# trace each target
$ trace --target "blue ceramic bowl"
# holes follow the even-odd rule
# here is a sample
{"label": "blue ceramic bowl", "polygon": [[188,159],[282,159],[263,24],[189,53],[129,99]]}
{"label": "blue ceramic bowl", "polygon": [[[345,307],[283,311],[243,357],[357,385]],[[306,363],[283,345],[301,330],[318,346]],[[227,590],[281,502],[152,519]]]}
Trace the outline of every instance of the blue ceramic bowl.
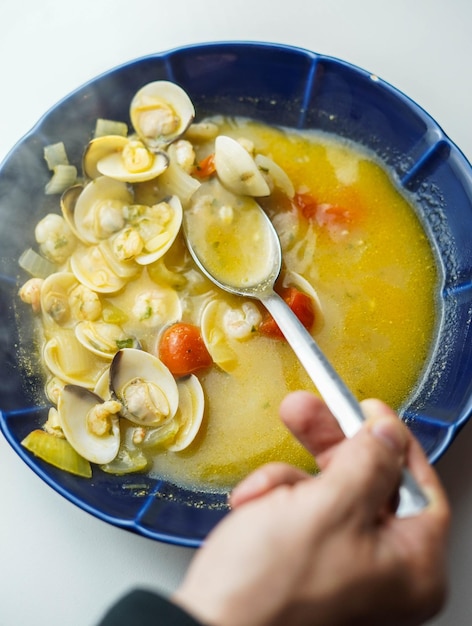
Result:
{"label": "blue ceramic bowl", "polygon": [[33,349],[30,317],[25,307],[14,308],[20,282],[18,260],[20,253],[33,242],[33,226],[48,209],[43,189],[49,175],[43,163],[43,146],[64,139],[71,161],[77,163],[97,117],[127,120],[129,100],[142,84],[158,79],[167,79],[182,85],[194,102],[199,117],[215,113],[249,116],[272,124],[303,128],[315,128],[360,142],[378,154],[389,167],[402,186],[416,197],[423,222],[437,248],[443,274],[438,306],[442,314],[436,343],[431,348],[431,363],[402,413],[432,461],[439,458],[472,411],[472,282],[472,174],[470,164],[429,115],[404,95],[375,76],[345,62],[300,49],[277,45],[250,43],[213,43],[182,48],[139,59],[110,71],[79,88],[51,109],[11,152],[0,168],[0,335],[2,358],[2,375],[0,383],[0,428],[21,459],[54,489],[85,510],[103,520],[155,539],[196,547],[226,512],[225,497],[192,492],[142,474],[116,478],[95,469],[92,480],[85,480],[55,469],[30,455],[19,443],[28,432],[45,422],[47,400],[41,401],[42,380],[38,371],[25,374],[20,365],[19,352]]}

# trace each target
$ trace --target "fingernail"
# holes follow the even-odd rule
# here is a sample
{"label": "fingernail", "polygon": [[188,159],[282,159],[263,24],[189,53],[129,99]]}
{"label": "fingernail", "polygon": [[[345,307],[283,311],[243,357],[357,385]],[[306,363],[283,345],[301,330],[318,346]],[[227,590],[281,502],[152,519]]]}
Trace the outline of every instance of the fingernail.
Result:
{"label": "fingernail", "polygon": [[400,424],[400,421],[397,415],[388,405],[377,399],[370,399],[362,401],[362,408],[367,420],[367,422],[371,424],[370,428],[373,435],[384,443],[391,449],[401,453],[404,452],[407,444],[407,438]]}
{"label": "fingernail", "polygon": [[398,425],[390,418],[387,419],[383,418],[379,418],[373,422],[370,430],[374,436],[388,447],[398,453],[403,453],[406,446],[406,439]]}

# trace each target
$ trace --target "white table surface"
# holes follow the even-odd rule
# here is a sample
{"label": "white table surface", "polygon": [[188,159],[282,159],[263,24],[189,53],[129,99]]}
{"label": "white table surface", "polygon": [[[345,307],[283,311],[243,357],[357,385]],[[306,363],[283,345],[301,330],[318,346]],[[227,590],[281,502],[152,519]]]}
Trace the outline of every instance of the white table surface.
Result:
{"label": "white table surface", "polygon": [[[470,160],[472,156],[472,83],[470,79],[472,4],[469,0],[355,0],[239,0],[233,3],[222,0],[83,0],[74,3],[67,0],[0,0],[0,160],[45,111],[73,89],[102,72],[134,58],[190,43],[227,40],[260,40],[290,44],[346,59],[382,77],[403,91],[429,111]],[[39,626],[93,626],[108,605],[124,591],[136,585],[148,585],[165,592],[173,590],[182,577],[193,554],[193,550],[157,543],[103,523],[63,499],[32,473],[0,435],[0,475],[2,479],[0,518],[0,626],[35,624]],[[472,624],[472,597],[469,589],[472,578],[472,455],[472,424],[465,427],[437,467],[449,493],[454,512],[450,556],[451,588],[450,601],[442,615],[430,622],[431,626],[467,626]]]}

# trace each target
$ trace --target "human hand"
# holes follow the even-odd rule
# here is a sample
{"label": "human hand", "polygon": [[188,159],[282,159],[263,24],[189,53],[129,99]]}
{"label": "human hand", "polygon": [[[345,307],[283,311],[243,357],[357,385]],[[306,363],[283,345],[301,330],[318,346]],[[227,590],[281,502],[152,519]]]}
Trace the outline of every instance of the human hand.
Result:
{"label": "human hand", "polygon": [[[209,626],[284,626],[399,625],[411,626],[420,624],[438,611],[445,600],[445,552],[450,513],[446,498],[434,471],[427,461],[417,441],[392,411],[379,401],[365,401],[362,406],[367,419],[361,430],[351,439],[345,440],[336,422],[322,401],[305,392],[296,392],[285,399],[280,408],[282,420],[315,457],[322,471],[316,478],[285,464],[270,464],[258,469],[236,487],[231,496],[233,510],[211,534],[195,558],[174,600]],[[418,516],[401,519],[395,517],[392,505],[398,488],[403,464],[408,467],[430,499],[430,505]]]}

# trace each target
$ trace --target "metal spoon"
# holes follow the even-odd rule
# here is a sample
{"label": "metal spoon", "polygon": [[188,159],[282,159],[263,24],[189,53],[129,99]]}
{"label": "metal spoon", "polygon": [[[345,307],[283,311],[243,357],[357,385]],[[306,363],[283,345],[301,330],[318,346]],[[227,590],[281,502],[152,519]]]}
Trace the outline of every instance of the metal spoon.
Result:
{"label": "metal spoon", "polygon": [[[243,280],[237,279],[221,265],[216,264],[211,242],[204,235],[205,231],[200,222],[200,237],[193,237],[196,216],[187,211],[184,218],[184,233],[188,248],[196,264],[208,278],[220,288],[230,293],[259,300],[268,310],[276,322],[285,338],[295,353],[339,424],[346,437],[352,437],[360,428],[365,418],[358,402],[322,352],[313,338],[286,303],[274,290],[274,284],[281,270],[282,258],[281,245],[276,231],[267,215],[255,202],[251,209],[256,211],[254,217],[259,227],[258,240],[259,261],[257,267],[251,266],[252,256],[242,249],[245,239],[237,238],[241,249],[233,251],[240,263],[245,263]],[[404,467],[402,474],[402,482],[399,489],[399,504],[395,514],[399,517],[405,517],[419,513],[428,504],[428,500],[409,471]],[[261,272],[260,261],[261,257],[266,261],[266,271]]]}

